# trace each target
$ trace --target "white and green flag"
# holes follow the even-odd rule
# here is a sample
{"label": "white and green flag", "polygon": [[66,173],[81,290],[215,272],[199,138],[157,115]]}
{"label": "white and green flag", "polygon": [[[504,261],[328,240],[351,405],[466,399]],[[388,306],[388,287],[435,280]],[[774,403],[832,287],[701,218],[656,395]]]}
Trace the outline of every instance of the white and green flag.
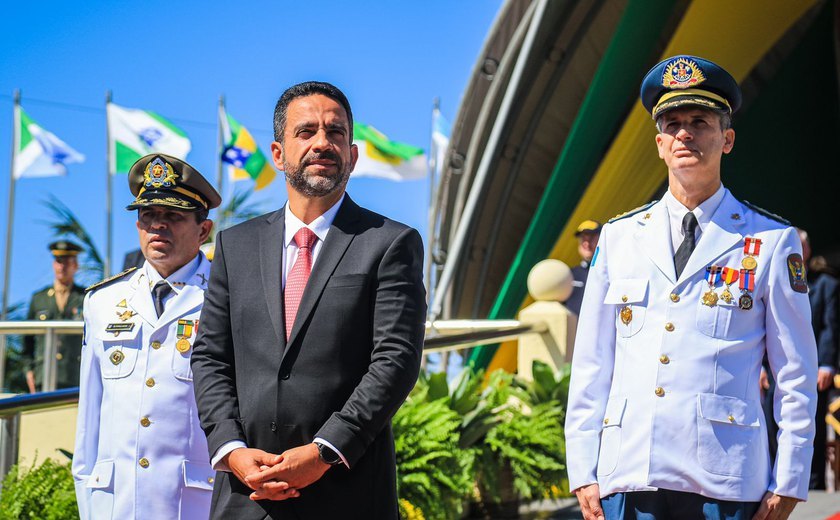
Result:
{"label": "white and green flag", "polygon": [[127,173],[132,165],[140,158],[151,153],[164,153],[184,160],[191,149],[191,143],[185,132],[166,119],[154,112],[122,107],[109,102],[107,106],[107,116],[110,139],[110,173]]}
{"label": "white and green flag", "polygon": [[14,156],[13,174],[15,179],[23,177],[40,177],[66,175],[67,171],[66,164],[83,162],[85,157],[50,132],[45,130],[32,120],[20,106],[15,105],[15,118],[16,146]]}
{"label": "white and green flag", "polygon": [[419,179],[427,176],[427,168],[426,157],[422,149],[411,145],[390,140],[383,134],[371,126],[360,123],[354,123],[354,142],[359,148],[359,158],[352,175],[356,177],[365,176],[383,178],[397,181]]}

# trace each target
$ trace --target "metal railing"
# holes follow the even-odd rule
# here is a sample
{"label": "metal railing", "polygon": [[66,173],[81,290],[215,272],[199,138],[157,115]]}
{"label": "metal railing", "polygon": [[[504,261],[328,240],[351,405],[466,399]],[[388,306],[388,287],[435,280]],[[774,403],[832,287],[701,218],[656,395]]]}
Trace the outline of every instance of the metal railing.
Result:
{"label": "metal railing", "polygon": [[6,336],[11,335],[45,335],[41,392],[50,392],[56,389],[57,363],[57,336],[69,334],[81,335],[83,331],[83,322],[79,321],[0,321],[0,389],[5,387],[5,369],[7,353],[7,345]]}
{"label": "metal railing", "polygon": [[[36,322],[0,322],[0,335],[11,334],[46,334],[44,379],[51,378],[53,390],[0,399],[0,481],[17,461],[20,430],[20,413],[48,409],[78,402],[79,387],[55,390],[55,334],[80,333],[82,328],[81,322],[44,321]],[[547,328],[544,323],[531,323],[525,324],[515,320],[439,320],[432,323],[427,321],[423,354],[463,349],[483,344],[496,343],[516,339],[527,334],[546,332]]]}

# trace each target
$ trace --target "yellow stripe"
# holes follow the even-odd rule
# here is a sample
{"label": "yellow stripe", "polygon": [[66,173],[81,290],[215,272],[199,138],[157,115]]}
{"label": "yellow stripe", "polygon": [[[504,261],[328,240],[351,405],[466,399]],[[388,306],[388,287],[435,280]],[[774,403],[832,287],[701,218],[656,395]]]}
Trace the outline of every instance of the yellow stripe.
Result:
{"label": "yellow stripe", "polygon": [[[174,191],[183,194],[189,198],[194,200],[200,204],[206,209],[208,208],[208,204],[198,195],[188,190],[178,187],[171,187],[165,189],[169,191]],[[146,191],[147,191],[145,187],[140,189],[140,190],[137,196],[138,198]]]}
{"label": "yellow stripe", "polygon": [[53,256],[59,257],[70,256],[77,256],[80,252],[76,251],[56,250],[52,250],[51,252]]}
{"label": "yellow stripe", "polygon": [[[723,67],[740,83],[772,47],[802,15],[815,5],[816,0],[791,1],[787,0],[695,0],[688,8],[660,59],[679,54],[697,55],[714,61]],[[637,101],[555,244],[549,258],[555,258],[574,266],[579,260],[574,232],[581,221],[591,219],[605,221],[618,213],[642,205],[651,199],[660,185],[666,180],[666,168],[658,156],[655,145],[656,130],[643,106]],[[526,298],[520,309],[534,301]],[[517,368],[514,364],[505,366],[509,371]]]}
{"label": "yellow stripe", "polygon": [[725,105],[731,113],[731,107],[728,101],[724,98],[712,92],[700,89],[687,89],[683,90],[676,90],[662,95],[651,113],[655,114],[658,108],[669,100],[677,97],[694,96],[711,99]]}

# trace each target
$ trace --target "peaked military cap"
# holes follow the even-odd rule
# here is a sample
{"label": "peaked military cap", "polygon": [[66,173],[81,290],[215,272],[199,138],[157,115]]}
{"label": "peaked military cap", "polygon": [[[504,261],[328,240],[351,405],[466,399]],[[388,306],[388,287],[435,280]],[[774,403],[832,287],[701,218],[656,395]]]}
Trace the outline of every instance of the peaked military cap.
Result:
{"label": "peaked military cap", "polygon": [[82,247],[72,242],[65,240],[60,240],[49,244],[48,248],[54,257],[66,257],[70,256],[75,257],[83,250]]}
{"label": "peaked military cap", "polygon": [[737,82],[728,72],[718,65],[703,58],[687,55],[678,55],[667,59],[654,66],[645,76],[641,85],[641,102],[654,119],[666,111],[683,106],[697,106],[731,114],[738,110],[741,104],[741,92]]}
{"label": "peaked military cap", "polygon": [[171,156],[162,154],[150,154],[136,161],[129,171],[129,185],[131,192],[136,198],[126,209],[131,210],[151,206],[164,206],[186,211],[208,210],[220,206],[221,196],[200,173],[186,162]]}

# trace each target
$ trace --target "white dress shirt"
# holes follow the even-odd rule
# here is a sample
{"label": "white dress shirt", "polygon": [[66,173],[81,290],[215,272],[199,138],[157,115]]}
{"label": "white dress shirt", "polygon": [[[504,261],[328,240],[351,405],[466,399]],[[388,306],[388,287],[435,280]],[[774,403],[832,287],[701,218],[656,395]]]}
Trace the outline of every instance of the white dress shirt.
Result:
{"label": "white dress shirt", "polygon": [[[682,229],[682,222],[689,209],[676,199],[669,189],[663,197],[669,215],[671,240],[672,246],[672,254],[675,254],[684,239],[684,235]],[[696,243],[698,243],[711,220],[714,213],[719,206],[724,196],[725,192],[723,185],[721,184],[716,192],[692,211],[698,222],[698,227],[695,233]]]}
{"label": "white dress shirt", "polygon": [[[294,240],[295,235],[302,227],[307,227],[318,237],[312,249],[312,268],[314,266],[330,228],[340,207],[346,195],[342,195],[340,199],[324,213],[307,225],[292,213],[288,203],[284,206],[284,237],[283,244],[284,250],[282,272],[282,285],[285,289],[286,280],[289,272],[297,258],[299,249]],[[213,468],[218,471],[230,471],[230,468],[221,461],[226,455],[236,449],[248,447],[243,440],[234,440],[226,443],[219,448],[211,461]],[[318,442],[330,448],[338,454],[345,466],[349,468],[349,464],[345,457],[333,444],[322,438],[315,438],[312,442]]]}

